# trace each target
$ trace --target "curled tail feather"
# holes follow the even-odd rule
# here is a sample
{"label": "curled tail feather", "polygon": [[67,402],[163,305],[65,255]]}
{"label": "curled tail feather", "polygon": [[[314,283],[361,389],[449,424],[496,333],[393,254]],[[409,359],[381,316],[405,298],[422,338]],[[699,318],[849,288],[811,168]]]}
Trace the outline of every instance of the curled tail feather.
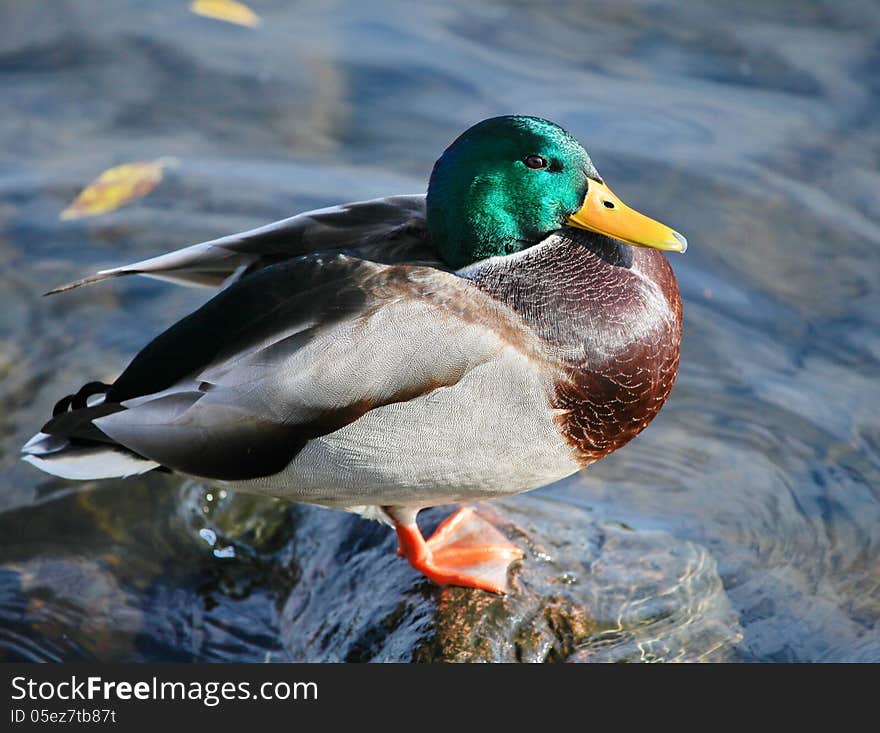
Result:
{"label": "curled tail feather", "polygon": [[96,395],[106,394],[112,386],[99,382],[90,382],[75,393],[66,396],[57,402],[53,410],[53,417],[22,448],[22,459],[44,472],[64,478],[81,480],[131,476],[159,468],[159,464],[135,453],[120,445],[93,424],[92,420],[127,409],[118,403],[102,401],[88,406],[88,399]]}

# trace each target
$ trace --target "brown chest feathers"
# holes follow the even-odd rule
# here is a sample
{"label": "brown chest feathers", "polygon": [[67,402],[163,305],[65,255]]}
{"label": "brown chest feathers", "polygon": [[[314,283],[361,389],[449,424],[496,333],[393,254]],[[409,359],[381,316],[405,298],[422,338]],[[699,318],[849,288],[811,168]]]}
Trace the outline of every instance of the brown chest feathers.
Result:
{"label": "brown chest feathers", "polygon": [[567,228],[520,255],[490,262],[468,274],[481,289],[512,308],[543,341],[547,358],[557,366],[557,376],[548,387],[552,407],[560,411],[557,418],[558,427],[583,463],[591,463],[631,441],[656,415],[669,395],[678,370],[681,334],[681,304],[677,282],[665,257],[660,251],[629,247],[604,237]]}

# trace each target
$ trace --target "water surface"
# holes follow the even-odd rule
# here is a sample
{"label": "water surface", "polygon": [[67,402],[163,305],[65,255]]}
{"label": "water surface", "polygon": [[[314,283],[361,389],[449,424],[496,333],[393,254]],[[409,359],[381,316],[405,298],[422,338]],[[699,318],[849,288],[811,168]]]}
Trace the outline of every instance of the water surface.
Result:
{"label": "water surface", "polygon": [[[298,578],[290,547],[291,513],[276,501],[220,496],[170,476],[74,484],[42,475],[17,459],[19,447],[49,415],[55,400],[88,380],[113,378],[150,337],[200,303],[208,294],[134,278],[43,300],[40,292],[93,271],[340,201],[423,190],[435,157],[461,130],[481,118],[504,113],[536,114],[558,121],[585,144],[602,174],[623,200],[686,233],[691,248],[672,260],[686,305],[681,375],[669,402],[652,426],[632,444],[577,476],[541,490],[549,498],[587,508],[595,517],[692,542],[711,553],[742,632],[730,655],[740,660],[880,660],[880,264],[880,126],[880,8],[873,2],[686,3],[553,2],[335,3],[252,0],[265,22],[255,31],[195,17],[184,0],[162,2],[57,0],[7,4],[0,12],[0,416],[0,653],[3,659],[278,660],[291,658],[279,639],[279,607]],[[61,223],[57,215],[84,184],[113,164],[164,156],[180,161],[150,196],[106,216]]]}

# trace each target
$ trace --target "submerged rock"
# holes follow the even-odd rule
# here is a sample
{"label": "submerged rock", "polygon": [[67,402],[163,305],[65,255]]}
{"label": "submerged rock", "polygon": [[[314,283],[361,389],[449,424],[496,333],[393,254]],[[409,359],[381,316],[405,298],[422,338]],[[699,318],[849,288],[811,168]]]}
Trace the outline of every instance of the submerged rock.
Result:
{"label": "submerged rock", "polygon": [[[596,519],[590,513],[537,492],[477,506],[477,510],[526,552],[511,570],[511,594],[503,596],[457,587],[439,588],[396,555],[396,537],[389,528],[348,514],[205,488],[192,481],[178,487],[172,478],[156,474],[133,481],[108,481],[89,489],[49,493],[48,504],[0,515],[0,537],[6,537],[0,581],[0,659],[76,661],[578,661],[715,661],[733,658],[741,633],[708,550],[660,531],[637,531]],[[427,535],[453,508],[443,507],[424,512],[421,525]]]}
{"label": "submerged rock", "polygon": [[[727,599],[714,561],[705,548],[658,531],[637,531],[596,520],[587,512],[536,493],[476,506],[478,511],[527,552],[525,558],[511,569],[512,592],[505,596],[456,587],[438,588],[396,555],[396,537],[388,528],[351,515],[302,506],[296,507],[292,554],[298,564],[298,581],[283,606],[281,624],[282,643],[293,661],[467,661],[471,662],[626,661],[719,661],[732,658],[741,635],[738,620]],[[426,536],[450,511],[446,507],[424,512],[420,518]]]}

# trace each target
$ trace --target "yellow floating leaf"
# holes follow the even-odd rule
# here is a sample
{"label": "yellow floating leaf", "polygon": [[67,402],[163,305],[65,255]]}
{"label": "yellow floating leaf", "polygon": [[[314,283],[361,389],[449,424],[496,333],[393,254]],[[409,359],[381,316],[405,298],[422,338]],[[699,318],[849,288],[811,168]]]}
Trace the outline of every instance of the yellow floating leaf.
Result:
{"label": "yellow floating leaf", "polygon": [[260,17],[249,7],[243,3],[236,0],[193,0],[189,7],[192,12],[203,16],[239,25],[253,28],[259,25],[261,21]]}
{"label": "yellow floating leaf", "polygon": [[164,168],[170,164],[170,159],[164,158],[154,161],[145,161],[126,164],[111,168],[100,174],[93,182],[80,192],[74,200],[60,215],[61,220],[74,219],[102,214],[113,210],[133,199],[146,195],[158,184],[162,177]]}

